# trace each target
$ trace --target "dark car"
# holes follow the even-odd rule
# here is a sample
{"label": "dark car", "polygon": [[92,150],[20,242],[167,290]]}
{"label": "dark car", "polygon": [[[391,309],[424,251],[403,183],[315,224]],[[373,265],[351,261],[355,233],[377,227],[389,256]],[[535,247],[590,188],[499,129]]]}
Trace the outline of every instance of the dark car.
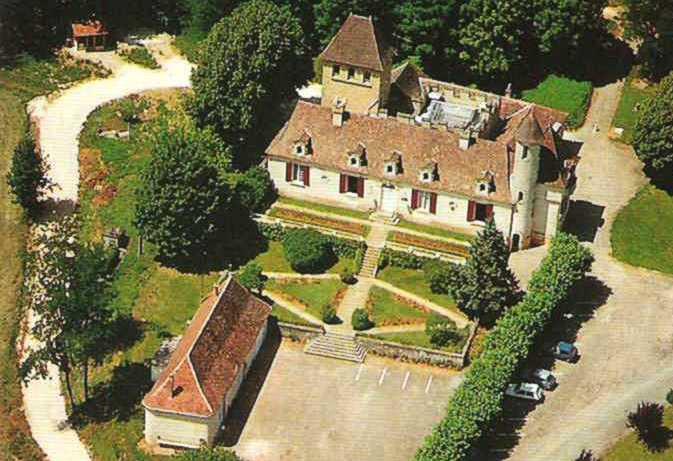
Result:
{"label": "dark car", "polygon": [[578,351],[576,347],[572,344],[567,342],[561,341],[555,346],[554,351],[554,357],[561,360],[569,362],[573,362],[577,360],[578,356]]}
{"label": "dark car", "polygon": [[524,378],[541,386],[545,391],[553,390],[557,386],[557,382],[555,377],[550,371],[545,369],[540,368],[538,369],[526,370],[524,373]]}

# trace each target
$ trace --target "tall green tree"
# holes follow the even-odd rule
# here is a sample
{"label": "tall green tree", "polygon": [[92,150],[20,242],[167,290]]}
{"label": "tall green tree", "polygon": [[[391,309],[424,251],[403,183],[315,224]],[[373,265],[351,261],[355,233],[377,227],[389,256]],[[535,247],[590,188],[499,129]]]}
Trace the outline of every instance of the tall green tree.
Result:
{"label": "tall green tree", "polygon": [[46,167],[43,160],[37,151],[35,141],[31,134],[26,134],[19,143],[14,151],[11,168],[7,176],[7,182],[14,195],[15,202],[21,206],[29,216],[35,217],[39,210],[39,203],[44,193],[44,189],[48,186],[48,181],[46,177]]}
{"label": "tall green tree", "polygon": [[517,280],[508,264],[509,252],[502,234],[496,227],[493,220],[489,220],[484,230],[480,232],[470,248],[468,260],[463,268],[455,273],[455,280],[449,285],[449,291],[455,300],[460,309],[472,318],[480,318],[483,323],[489,324],[496,320],[503,312],[520,300],[521,294]]}
{"label": "tall green tree", "polygon": [[673,69],[673,3],[669,0],[625,0],[625,12],[623,18],[626,26],[625,31],[627,38],[640,41],[638,57],[642,65],[642,71],[645,76],[658,79],[665,75]]}
{"label": "tall green tree", "polygon": [[223,230],[231,218],[233,189],[229,178],[230,150],[210,128],[200,129],[185,115],[173,115],[163,114],[144,135],[144,140],[151,148],[152,158],[141,173],[141,182],[137,192],[136,223],[145,239],[157,245],[161,257],[174,261],[207,255],[222,235]]}
{"label": "tall green tree", "polygon": [[647,173],[658,178],[664,178],[669,186],[673,185],[672,177],[673,173],[673,73],[661,80],[655,92],[640,105],[634,131],[634,139],[633,144],[637,155],[645,165]]}
{"label": "tall green tree", "polygon": [[187,11],[185,18],[186,26],[193,31],[203,33],[204,35],[208,33],[214,24],[222,18],[234,8],[240,2],[235,0],[184,0],[185,8]]}
{"label": "tall green tree", "polygon": [[[214,26],[203,46],[200,61],[192,76],[194,95],[189,105],[189,110],[201,126],[210,126],[227,142],[234,146],[242,146],[255,134],[261,131],[262,121],[283,101],[293,96],[296,88],[304,84],[311,75],[312,67],[304,42],[303,31],[299,22],[286,7],[280,7],[264,0],[253,0],[240,6]],[[251,164],[250,159],[235,158],[235,164]],[[239,154],[245,149],[236,149]]]}

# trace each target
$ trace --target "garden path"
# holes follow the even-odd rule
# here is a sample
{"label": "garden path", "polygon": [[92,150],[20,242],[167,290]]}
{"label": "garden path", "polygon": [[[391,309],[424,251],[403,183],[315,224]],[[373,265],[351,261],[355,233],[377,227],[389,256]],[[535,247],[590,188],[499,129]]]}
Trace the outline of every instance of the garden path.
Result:
{"label": "garden path", "polygon": [[[178,56],[165,54],[157,59],[162,67],[156,70],[150,70],[129,64],[120,64],[109,78],[84,82],[57,95],[53,98],[39,98],[31,102],[31,118],[38,127],[40,146],[49,168],[48,176],[54,186],[47,196],[57,204],[64,203],[72,205],[78,201],[79,169],[78,159],[79,153],[78,137],[89,114],[99,106],[110,101],[147,90],[190,86],[191,64]],[[22,386],[26,416],[33,436],[50,461],[89,461],[90,457],[75,431],[68,426],[65,403],[61,390],[58,369],[52,366],[47,369],[47,378],[32,380]],[[29,336],[24,339],[26,347],[37,347],[35,339]],[[29,321],[32,317],[30,311],[27,316]],[[39,227],[30,231],[39,232]]]}

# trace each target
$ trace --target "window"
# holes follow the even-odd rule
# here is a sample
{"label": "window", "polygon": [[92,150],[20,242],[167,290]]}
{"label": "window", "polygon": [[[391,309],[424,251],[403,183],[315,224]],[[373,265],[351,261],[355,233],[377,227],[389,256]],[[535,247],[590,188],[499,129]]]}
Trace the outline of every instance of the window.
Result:
{"label": "window", "polygon": [[364,187],[365,179],[360,177],[342,174],[340,178],[340,193],[346,193],[355,194],[359,197],[364,197]]}
{"label": "window", "polygon": [[422,173],[422,180],[426,182],[428,182],[431,180],[431,176],[430,172],[426,171]]}
{"label": "window", "polygon": [[332,76],[334,77],[338,77],[340,73],[340,66],[336,65],[335,64],[332,68]]}
{"label": "window", "polygon": [[479,187],[480,192],[484,192],[488,189],[487,188],[486,184],[482,183],[479,186]]}
{"label": "window", "polygon": [[526,146],[522,146],[522,152],[521,159],[524,160],[527,158],[528,154],[528,147]]}
{"label": "window", "polygon": [[519,192],[518,195],[518,200],[519,202],[523,201],[524,197],[524,193],[523,192]]}
{"label": "window", "polygon": [[302,145],[297,145],[295,148],[295,153],[298,155],[302,155],[304,153],[304,149]]}
{"label": "window", "polygon": [[421,210],[432,214],[436,214],[437,200],[437,194],[435,193],[417,190],[412,190],[411,204],[411,208],[414,210],[420,209]]}
{"label": "window", "polygon": [[292,177],[293,181],[297,182],[304,183],[304,169],[301,165],[293,164],[293,168]]}
{"label": "window", "polygon": [[355,69],[351,67],[348,68],[347,78],[350,80],[354,79],[355,75]]}
{"label": "window", "polygon": [[286,182],[290,182],[295,184],[299,184],[308,187],[310,184],[309,173],[310,175],[310,167],[292,163],[286,163]]}
{"label": "window", "polygon": [[357,157],[355,156],[351,156],[350,159],[350,165],[353,166],[359,166],[359,162]]}
{"label": "window", "polygon": [[430,211],[431,199],[431,193],[427,192],[421,192],[420,197],[420,199],[419,208],[425,211]]}
{"label": "window", "polygon": [[485,222],[493,218],[493,205],[489,204],[485,204],[479,203],[473,201],[469,201],[468,206],[467,221],[469,222],[478,221]]}
{"label": "window", "polygon": [[370,83],[371,81],[371,72],[367,71],[365,71],[363,77],[363,81],[366,83]]}
{"label": "window", "polygon": [[386,174],[395,174],[395,168],[394,164],[391,163],[386,165]]}

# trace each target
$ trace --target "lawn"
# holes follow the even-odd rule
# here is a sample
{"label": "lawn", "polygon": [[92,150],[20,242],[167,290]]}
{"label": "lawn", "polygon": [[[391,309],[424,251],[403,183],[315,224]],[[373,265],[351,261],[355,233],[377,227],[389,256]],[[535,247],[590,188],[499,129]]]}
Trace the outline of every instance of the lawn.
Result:
{"label": "lawn", "polygon": [[613,127],[618,128],[623,128],[624,132],[619,140],[630,145],[633,141],[634,128],[638,114],[636,106],[645,100],[653,91],[652,87],[641,88],[637,86],[634,77],[630,76],[625,81],[620,101],[612,123]]}
{"label": "lawn", "polygon": [[22,400],[15,345],[19,332],[20,311],[17,305],[18,293],[21,283],[22,266],[19,254],[24,247],[26,224],[22,220],[21,211],[12,201],[5,179],[11,163],[12,152],[27,126],[25,104],[32,98],[55,91],[59,84],[70,83],[90,76],[94,68],[64,65],[55,62],[39,61],[25,58],[14,67],[0,70],[0,125],[3,130],[0,139],[0,233],[4,236],[0,241],[0,257],[3,262],[0,266],[0,411],[3,415],[3,421],[0,425],[0,459],[19,459],[23,461],[43,459],[43,454],[32,438],[22,408]]}
{"label": "lawn", "polygon": [[319,319],[322,319],[322,308],[326,305],[334,305],[338,294],[347,286],[338,279],[328,279],[304,281],[296,281],[289,279],[285,280],[271,280],[266,284],[269,291],[280,293],[290,299],[298,302],[303,305],[308,313]]}
{"label": "lawn", "polygon": [[568,113],[569,115],[567,123],[570,128],[579,128],[584,122],[591,99],[593,90],[592,84],[587,81],[578,81],[554,75],[550,75],[534,89],[526,90],[522,92],[522,99],[526,101],[538,104]]}
{"label": "lawn", "polygon": [[404,220],[400,220],[397,227],[440,237],[468,242],[474,241],[475,236],[439,227],[423,225]]}
{"label": "lawn", "polygon": [[422,270],[405,269],[393,266],[389,266],[381,270],[376,277],[399,288],[417,295],[443,307],[458,311],[454,301],[450,296],[442,294],[437,294],[432,292]]}
{"label": "lawn", "polygon": [[425,323],[430,314],[416,307],[405,300],[382,288],[376,286],[371,289],[367,303],[367,308],[370,314],[370,316],[376,327],[399,325]]}
{"label": "lawn", "polygon": [[[282,242],[278,241],[268,241],[268,250],[258,255],[253,261],[260,264],[265,272],[296,273],[294,271],[285,257]],[[340,258],[332,267],[327,270],[328,273],[339,273],[344,267],[354,265],[354,260],[349,258]]]}
{"label": "lawn", "polygon": [[370,336],[386,341],[394,342],[406,345],[422,347],[432,349],[436,349],[448,352],[453,352],[460,353],[466,341],[469,334],[469,327],[467,327],[462,330],[459,330],[460,336],[459,340],[446,346],[439,348],[436,347],[431,344],[425,331],[418,331],[380,334]]}
{"label": "lawn", "polygon": [[156,69],[161,68],[151,53],[147,48],[143,47],[133,47],[120,51],[119,54],[122,58],[131,63],[135,64],[151,69]]}
{"label": "lawn", "polygon": [[290,198],[286,197],[279,197],[278,202],[279,203],[296,206],[313,210],[326,213],[331,213],[347,217],[365,220],[368,220],[369,216],[368,212],[361,211],[338,207]]}
{"label": "lawn", "polygon": [[310,326],[315,326],[315,325],[307,321],[285,308],[277,304],[273,304],[272,309],[272,315],[275,316],[278,321],[281,322],[299,325]]}
{"label": "lawn", "polygon": [[673,209],[673,197],[665,192],[649,185],[641,189],[635,197],[619,213],[612,228],[611,241],[614,256],[621,261],[633,265],[668,273],[673,274]]}
{"label": "lawn", "polygon": [[[659,452],[649,452],[638,440],[636,434],[632,432],[618,441],[600,460],[605,461],[673,461],[673,446]],[[673,407],[668,406],[665,410],[664,417],[664,424],[668,429],[673,429]]]}

